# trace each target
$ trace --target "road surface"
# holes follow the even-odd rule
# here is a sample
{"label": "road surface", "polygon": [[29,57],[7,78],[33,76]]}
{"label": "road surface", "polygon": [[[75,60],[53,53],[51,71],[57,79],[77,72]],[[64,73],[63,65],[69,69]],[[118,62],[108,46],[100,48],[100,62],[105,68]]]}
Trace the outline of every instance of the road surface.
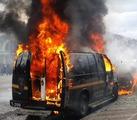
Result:
{"label": "road surface", "polygon": [[123,96],[121,97],[116,101],[100,109],[84,118],[81,120],[137,120],[137,95],[132,95],[134,96]]}
{"label": "road surface", "polygon": [[[130,96],[123,96],[119,97],[119,99],[115,102],[109,104],[91,113],[87,116],[86,117],[81,119],[82,120],[137,120],[137,94]],[[27,119],[27,115],[25,115],[17,114],[19,110],[15,108],[10,107],[9,102],[9,101],[11,98],[11,76],[0,76],[0,110],[0,120],[25,120]],[[46,120],[52,120],[52,117],[47,117],[49,118],[43,118]],[[64,120],[69,120],[65,118],[64,118]],[[76,120],[75,117],[74,120]],[[72,118],[70,119],[72,120]]]}

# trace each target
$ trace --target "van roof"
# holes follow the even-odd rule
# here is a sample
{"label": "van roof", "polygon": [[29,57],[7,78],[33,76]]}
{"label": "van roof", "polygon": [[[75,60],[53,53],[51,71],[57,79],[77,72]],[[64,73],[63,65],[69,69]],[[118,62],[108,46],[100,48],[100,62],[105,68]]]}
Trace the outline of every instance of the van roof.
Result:
{"label": "van roof", "polygon": [[93,50],[89,47],[80,47],[80,49],[76,49],[78,48],[74,49],[74,48],[69,50],[70,53],[85,53],[92,54],[90,53],[97,54],[103,54],[105,53],[100,53]]}
{"label": "van roof", "polygon": [[95,54],[99,54],[104,55],[104,53],[99,53],[94,51],[88,52],[90,51],[85,52],[87,51],[69,51],[69,53],[79,53],[83,54],[81,53],[92,54],[90,53]]}

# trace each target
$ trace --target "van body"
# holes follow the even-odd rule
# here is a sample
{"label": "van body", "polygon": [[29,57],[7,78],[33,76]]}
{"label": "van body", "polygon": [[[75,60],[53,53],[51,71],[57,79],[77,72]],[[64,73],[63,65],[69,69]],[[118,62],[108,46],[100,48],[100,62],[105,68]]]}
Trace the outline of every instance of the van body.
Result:
{"label": "van body", "polygon": [[[57,90],[61,81],[61,89],[60,87],[61,92],[56,94],[59,94],[60,99],[59,101],[48,99],[44,99],[46,96],[47,92],[46,90],[47,84],[46,73],[44,78],[36,78],[38,79],[35,85],[37,86],[41,95],[41,99],[37,100],[38,99],[33,99],[33,87],[32,83],[33,83],[30,73],[31,59],[33,59],[30,52],[22,52],[17,58],[13,72],[12,87],[12,100],[10,101],[10,105],[14,107],[19,107],[24,109],[43,110],[61,111],[65,109],[69,109],[78,113],[78,115],[82,116],[86,115],[89,106],[93,107],[97,104],[102,103],[102,101],[108,100],[111,98],[115,98],[115,100],[118,96],[118,88],[117,81],[114,81],[114,78],[112,66],[111,62],[107,56],[102,54],[91,52],[70,52],[70,58],[71,64],[74,66],[68,72],[66,68],[67,67],[65,61],[64,54],[65,53],[61,52],[60,53],[57,64],[60,64],[55,68],[57,69],[61,69],[62,73],[62,78],[58,77],[57,84]],[[41,85],[41,79],[44,80]],[[59,76],[60,73],[56,74]]]}

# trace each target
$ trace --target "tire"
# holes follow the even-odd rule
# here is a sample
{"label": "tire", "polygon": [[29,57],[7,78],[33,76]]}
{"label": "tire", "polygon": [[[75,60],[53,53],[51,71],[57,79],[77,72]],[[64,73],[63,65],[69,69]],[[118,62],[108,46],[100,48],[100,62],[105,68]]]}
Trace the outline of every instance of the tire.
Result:
{"label": "tire", "polygon": [[79,101],[80,99],[79,103],[79,107],[77,108],[79,108],[78,112],[78,116],[81,117],[83,117],[87,115],[89,109],[88,104],[88,100],[89,102],[88,97],[88,96],[83,94],[81,95]]}
{"label": "tire", "polygon": [[117,100],[118,98],[118,85],[116,83],[113,88],[113,94],[114,100]]}
{"label": "tire", "polygon": [[40,116],[37,116],[29,115],[26,120],[41,120]]}

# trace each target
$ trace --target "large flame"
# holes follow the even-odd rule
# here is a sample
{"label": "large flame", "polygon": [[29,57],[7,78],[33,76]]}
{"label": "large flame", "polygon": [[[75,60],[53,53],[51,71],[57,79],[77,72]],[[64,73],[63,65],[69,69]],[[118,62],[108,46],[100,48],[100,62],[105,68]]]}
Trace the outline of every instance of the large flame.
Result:
{"label": "large flame", "polygon": [[[53,8],[54,0],[41,0],[42,10],[42,17],[41,19],[36,26],[37,30],[30,35],[29,38],[29,50],[31,51],[32,55],[31,71],[32,87],[32,91],[33,99],[38,100],[40,100],[40,93],[37,82],[40,78],[46,74],[46,100],[49,101],[59,101],[60,99],[62,84],[63,75],[62,74],[63,69],[61,63],[60,54],[61,50],[65,55],[65,61],[68,72],[71,66],[70,61],[68,50],[65,44],[65,40],[68,34],[69,29],[69,25],[60,18]],[[22,45],[20,45],[18,51],[17,49],[17,54],[18,54],[24,50]]]}
{"label": "large flame", "polygon": [[[58,80],[63,78],[58,78],[58,77],[60,74],[61,70],[60,59],[60,51],[62,51],[65,53],[66,57],[65,61],[67,65],[68,70],[69,68],[69,57],[67,48],[65,46],[65,39],[68,33],[69,28],[68,24],[61,20],[61,18],[57,15],[52,7],[53,0],[41,0],[42,8],[42,20],[40,21],[39,22],[37,29],[38,33],[35,33],[31,34],[29,38],[30,42],[29,46],[32,53],[33,58],[31,68],[31,76],[35,81],[35,76],[42,76],[44,71],[44,67],[46,70],[46,98],[47,100],[56,101],[60,100],[60,96],[58,95]],[[35,92],[37,91],[33,91],[33,97],[40,97],[38,96],[34,96],[36,95]],[[61,88],[61,87],[59,88],[60,90]],[[46,64],[45,63],[46,60]]]}
{"label": "large flame", "polygon": [[[63,22],[58,15],[57,15],[52,7],[53,0],[41,0],[42,6],[42,16],[43,18],[38,25],[37,29],[38,33],[34,33],[29,37],[30,41],[30,48],[33,54],[33,63],[32,68],[31,70],[33,74],[37,74],[35,72],[37,72],[42,74],[42,68],[45,63],[44,62],[45,57],[46,59],[51,58],[49,57],[54,55],[52,54],[59,54],[60,49],[61,50],[66,53],[67,52],[65,46],[65,41],[64,41],[67,35],[68,31],[69,28],[67,23]],[[38,69],[34,66],[37,64],[39,69]],[[37,70],[35,71],[35,67]]]}
{"label": "large flame", "polygon": [[91,46],[94,51],[95,49],[95,51],[100,53],[104,53],[105,49],[105,43],[104,39],[102,35],[98,33],[92,33],[90,37],[90,38],[92,42],[92,46]]}

